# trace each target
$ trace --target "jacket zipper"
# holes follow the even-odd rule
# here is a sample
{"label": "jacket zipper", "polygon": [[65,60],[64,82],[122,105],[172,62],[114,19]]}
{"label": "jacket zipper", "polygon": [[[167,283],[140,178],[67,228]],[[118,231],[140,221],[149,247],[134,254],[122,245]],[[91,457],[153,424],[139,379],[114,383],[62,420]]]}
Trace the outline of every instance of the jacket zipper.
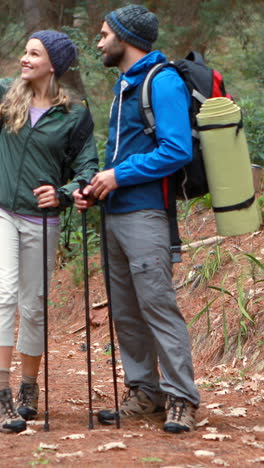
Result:
{"label": "jacket zipper", "polygon": [[[21,178],[22,169],[26,155],[26,148],[29,140],[34,130],[38,124],[39,121],[41,120],[50,112],[51,108],[49,108],[38,120],[35,126],[33,127],[31,127],[30,131],[26,139],[23,149],[21,161],[19,168],[18,174],[18,178],[16,186],[16,190],[14,196],[14,198],[12,206],[12,211],[15,212],[16,203],[17,199],[18,192],[19,190],[19,186]],[[30,117],[29,117],[27,122],[29,122]]]}
{"label": "jacket zipper", "polygon": [[129,83],[124,80],[122,80],[120,84],[120,92],[118,108],[117,127],[116,142],[115,151],[112,160],[112,162],[114,162],[117,156],[119,147],[120,131],[121,114],[122,108],[123,93],[129,84]]}

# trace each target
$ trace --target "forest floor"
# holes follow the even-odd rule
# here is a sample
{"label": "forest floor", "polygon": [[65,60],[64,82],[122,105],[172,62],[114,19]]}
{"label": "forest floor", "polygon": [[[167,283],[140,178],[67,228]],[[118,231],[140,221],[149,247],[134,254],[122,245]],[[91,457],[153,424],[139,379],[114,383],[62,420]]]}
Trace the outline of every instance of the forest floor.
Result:
{"label": "forest floor", "polygon": [[[57,269],[52,280],[49,313],[49,431],[44,431],[44,370],[42,365],[39,381],[40,389],[39,416],[35,423],[29,424],[25,434],[0,434],[0,466],[7,468],[46,465],[50,467],[124,467],[197,468],[221,466],[235,468],[262,467],[264,462],[264,331],[263,302],[264,286],[261,282],[260,272],[252,267],[251,277],[245,276],[243,290],[248,292],[249,301],[245,307],[255,322],[248,321],[243,317],[236,301],[237,280],[250,263],[243,253],[250,253],[263,262],[264,252],[263,229],[258,232],[230,238],[224,238],[219,246],[202,247],[195,255],[193,250],[183,254],[183,263],[174,266],[173,279],[179,305],[187,323],[215,297],[219,296],[211,306],[190,329],[196,382],[201,395],[201,405],[197,412],[197,428],[194,432],[177,435],[170,435],[162,431],[163,420],[150,417],[132,421],[121,422],[121,428],[102,426],[97,421],[96,414],[99,409],[112,407],[114,403],[111,359],[109,355],[109,338],[107,314],[107,306],[97,308],[93,306],[105,300],[105,293],[99,255],[91,258],[90,265],[94,272],[90,279],[92,392],[94,429],[88,429],[88,404],[87,363],[83,284],[74,286],[71,272],[67,269]],[[216,236],[214,217],[210,211],[201,212],[189,219],[188,238],[192,241]],[[215,259],[219,253],[221,261],[215,274],[208,280],[205,268],[199,280],[185,283],[191,271],[195,274],[209,259]],[[12,370],[12,385],[15,393],[19,384],[20,374],[20,356],[15,353]],[[122,366],[116,349],[119,400],[124,391]],[[208,284],[226,288],[233,296],[225,295],[208,288]],[[243,318],[244,324],[241,349],[238,340]],[[227,344],[223,324],[225,315],[229,340]],[[180,228],[184,238],[186,231],[186,223],[181,223]]]}

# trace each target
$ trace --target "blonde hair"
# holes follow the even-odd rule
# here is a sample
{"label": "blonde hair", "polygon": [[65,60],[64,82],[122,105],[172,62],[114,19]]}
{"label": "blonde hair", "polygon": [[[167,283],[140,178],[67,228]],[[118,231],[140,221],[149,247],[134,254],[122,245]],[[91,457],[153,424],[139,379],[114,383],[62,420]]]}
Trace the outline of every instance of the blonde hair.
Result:
{"label": "blonde hair", "polygon": [[[8,131],[16,133],[24,126],[28,118],[29,110],[33,96],[33,91],[30,83],[20,78],[15,80],[6,94],[0,106],[0,117],[4,119],[4,125]],[[52,106],[59,105],[64,105],[69,112],[70,102],[70,97],[68,92],[61,86],[53,75],[52,75],[49,86],[49,96]]]}

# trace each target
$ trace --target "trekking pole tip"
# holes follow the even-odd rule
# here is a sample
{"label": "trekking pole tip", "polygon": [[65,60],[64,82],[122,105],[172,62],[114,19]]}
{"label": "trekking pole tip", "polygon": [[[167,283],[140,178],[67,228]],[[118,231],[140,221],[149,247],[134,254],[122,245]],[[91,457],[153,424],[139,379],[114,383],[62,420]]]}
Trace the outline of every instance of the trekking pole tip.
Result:
{"label": "trekking pole tip", "polygon": [[49,423],[48,421],[45,421],[44,426],[44,428],[43,428],[45,432],[49,432],[50,428]]}
{"label": "trekking pole tip", "polygon": [[93,413],[90,409],[89,414],[89,420],[88,427],[89,429],[93,429],[94,428],[93,419]]}
{"label": "trekking pole tip", "polygon": [[120,416],[119,411],[117,411],[115,412],[116,428],[119,429],[120,429]]}

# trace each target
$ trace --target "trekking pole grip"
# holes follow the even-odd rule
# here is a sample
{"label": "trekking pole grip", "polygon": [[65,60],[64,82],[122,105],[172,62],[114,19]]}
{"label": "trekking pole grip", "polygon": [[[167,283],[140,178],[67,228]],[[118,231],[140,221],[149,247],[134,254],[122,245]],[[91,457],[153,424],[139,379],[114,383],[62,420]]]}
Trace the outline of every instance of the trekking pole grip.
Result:
{"label": "trekking pole grip", "polygon": [[80,192],[82,195],[84,199],[88,199],[89,195],[84,194],[83,192],[84,188],[89,184],[85,181],[87,180],[82,179],[78,181],[80,190]]}

